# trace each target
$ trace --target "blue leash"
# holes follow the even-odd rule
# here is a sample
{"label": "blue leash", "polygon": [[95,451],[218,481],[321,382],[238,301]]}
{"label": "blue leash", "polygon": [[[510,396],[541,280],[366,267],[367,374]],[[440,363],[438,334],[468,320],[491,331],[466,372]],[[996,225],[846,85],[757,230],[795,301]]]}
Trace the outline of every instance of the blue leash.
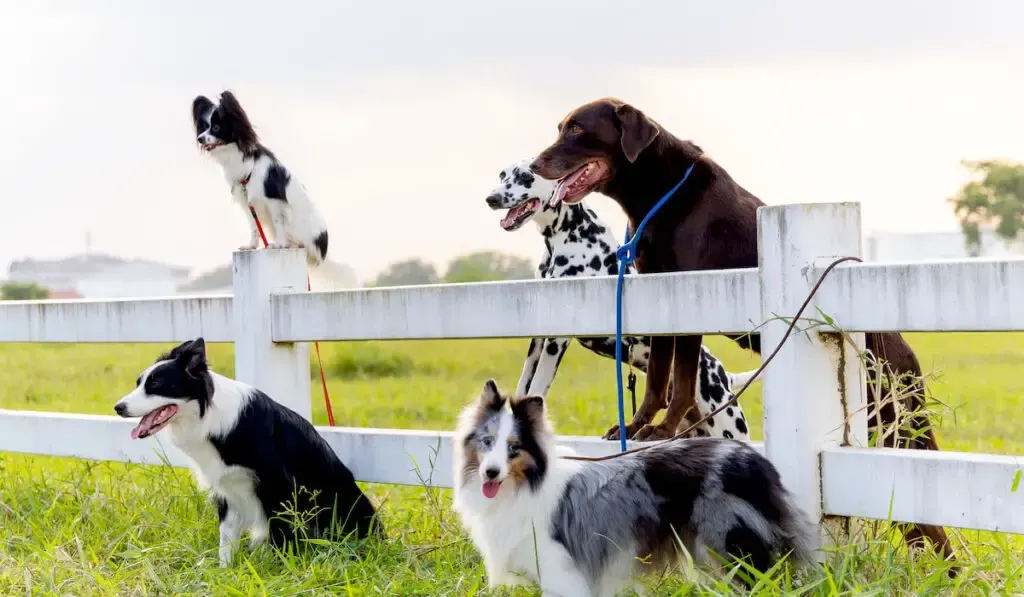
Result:
{"label": "blue leash", "polygon": [[696,164],[695,160],[685,173],[682,179],[658,201],[639,224],[631,240],[629,233],[629,226],[627,226],[624,244],[615,252],[619,263],[617,286],[616,315],[616,345],[615,349],[618,399],[619,430],[621,451],[625,452],[627,448],[626,429],[624,403],[624,392],[621,365],[622,361],[622,303],[624,275],[627,267],[635,261],[636,255],[636,246],[643,231],[648,222],[655,214],[675,193],[687,180]]}

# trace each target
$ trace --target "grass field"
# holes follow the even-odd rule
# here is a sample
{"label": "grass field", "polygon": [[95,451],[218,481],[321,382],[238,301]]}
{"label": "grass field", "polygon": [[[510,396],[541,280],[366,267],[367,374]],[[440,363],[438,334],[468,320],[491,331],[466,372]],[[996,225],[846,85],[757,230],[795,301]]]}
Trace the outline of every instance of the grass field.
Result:
{"label": "grass field", "polygon": [[[185,471],[0,453],[0,595],[532,595],[529,589],[487,591],[483,566],[452,515],[448,491],[368,485],[390,534],[386,541],[369,545],[320,544],[299,555],[269,551],[238,559],[234,567],[223,571],[216,566],[217,533],[214,512]],[[449,430],[461,407],[493,376],[505,390],[515,387],[527,345],[523,340],[322,344],[338,423],[345,425]],[[940,376],[930,384],[933,394],[949,406],[938,433],[945,449],[1010,454],[1020,453],[1023,441],[1019,433],[1024,393],[1024,334],[909,334],[926,370]],[[830,572],[817,572],[797,583],[783,574],[764,579],[753,593],[759,595],[1005,595],[1024,594],[1019,538],[988,533],[956,532],[961,558],[970,568],[955,582],[946,577],[943,566],[930,555],[913,556],[881,533],[832,555]],[[0,408],[66,412],[112,414],[112,403],[131,388],[137,375],[165,345],[13,345],[0,345]],[[559,433],[600,434],[615,420],[614,366],[575,345],[569,351],[548,401]],[[651,581],[654,595],[729,595],[742,593],[718,577],[702,574]],[[718,337],[705,340],[734,372],[756,367],[758,359]],[[760,386],[742,397],[755,438],[761,439]],[[210,345],[212,365],[223,374],[233,374],[231,345]],[[314,383],[313,400],[316,423],[327,424],[319,389]]]}

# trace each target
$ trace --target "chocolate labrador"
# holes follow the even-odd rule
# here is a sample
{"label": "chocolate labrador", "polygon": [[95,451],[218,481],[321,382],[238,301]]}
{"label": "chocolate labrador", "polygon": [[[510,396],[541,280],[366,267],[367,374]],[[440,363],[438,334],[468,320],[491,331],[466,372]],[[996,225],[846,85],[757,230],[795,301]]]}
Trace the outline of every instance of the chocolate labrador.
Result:
{"label": "chocolate labrador", "polygon": [[[633,230],[664,194],[677,184],[688,168],[694,166],[689,178],[648,223],[638,243],[636,265],[639,272],[648,273],[758,267],[756,211],[765,203],[734,181],[730,175],[692,142],[680,140],[633,106],[613,98],[604,98],[577,107],[559,123],[557,140],[537,157],[531,166],[543,178],[561,181],[553,201],[577,203],[592,191],[610,196],[624,209]],[[672,437],[681,423],[695,423],[699,412],[694,396],[701,335],[653,337],[642,404],[624,432],[635,440],[654,440]],[[896,376],[907,375],[914,379],[909,406],[916,413],[924,406],[924,390],[918,358],[899,333],[870,333],[865,336],[867,348],[887,361]],[[920,414],[908,422],[915,432],[897,442],[895,433],[886,434],[886,445],[937,450],[938,446],[926,415]],[[923,532],[946,558],[953,554],[943,528],[924,526],[906,530],[907,542],[919,540]],[[896,407],[889,402],[878,409],[874,383],[869,383],[869,399],[877,408],[870,426],[893,424],[896,419]],[[760,354],[759,335],[729,336]],[[617,439],[621,431],[616,424],[603,436],[608,439]],[[668,407],[662,424],[651,424],[658,412]],[[671,376],[672,396],[666,396]]]}

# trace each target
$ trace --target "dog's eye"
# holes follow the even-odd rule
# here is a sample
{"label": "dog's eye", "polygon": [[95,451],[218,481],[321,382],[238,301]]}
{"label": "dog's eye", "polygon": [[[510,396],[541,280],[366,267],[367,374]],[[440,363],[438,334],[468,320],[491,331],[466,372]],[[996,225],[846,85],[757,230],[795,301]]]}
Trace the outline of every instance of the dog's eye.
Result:
{"label": "dog's eye", "polygon": [[481,445],[482,444],[485,448],[489,448],[492,446],[493,442],[493,438],[490,436],[484,436],[480,438]]}
{"label": "dog's eye", "polygon": [[508,451],[510,455],[514,455],[521,450],[521,443],[513,442],[508,444]]}
{"label": "dog's eye", "polygon": [[216,125],[212,125],[210,130],[214,133],[218,132],[220,127],[219,126],[219,125],[214,124]]}
{"label": "dog's eye", "polygon": [[583,129],[578,125],[574,123],[568,125],[567,129],[566,129],[569,134],[579,134],[583,132]]}

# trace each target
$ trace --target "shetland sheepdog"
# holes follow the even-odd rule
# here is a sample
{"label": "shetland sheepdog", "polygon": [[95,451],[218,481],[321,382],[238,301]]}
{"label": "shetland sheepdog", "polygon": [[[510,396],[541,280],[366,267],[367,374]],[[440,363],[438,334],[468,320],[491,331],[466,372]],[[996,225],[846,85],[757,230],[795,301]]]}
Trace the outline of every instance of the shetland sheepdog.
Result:
{"label": "shetland sheepdog", "polygon": [[483,558],[490,586],[535,582],[547,596],[578,597],[614,595],[646,573],[658,573],[679,562],[683,547],[698,564],[710,565],[716,555],[734,566],[738,559],[763,572],[785,557],[800,565],[810,562],[818,545],[817,531],[783,486],[774,466],[745,442],[718,438],[679,439],[604,461],[570,460],[555,444],[555,436],[541,396],[509,397],[501,394],[494,380],[487,381],[479,398],[462,412],[454,440],[454,507]]}

